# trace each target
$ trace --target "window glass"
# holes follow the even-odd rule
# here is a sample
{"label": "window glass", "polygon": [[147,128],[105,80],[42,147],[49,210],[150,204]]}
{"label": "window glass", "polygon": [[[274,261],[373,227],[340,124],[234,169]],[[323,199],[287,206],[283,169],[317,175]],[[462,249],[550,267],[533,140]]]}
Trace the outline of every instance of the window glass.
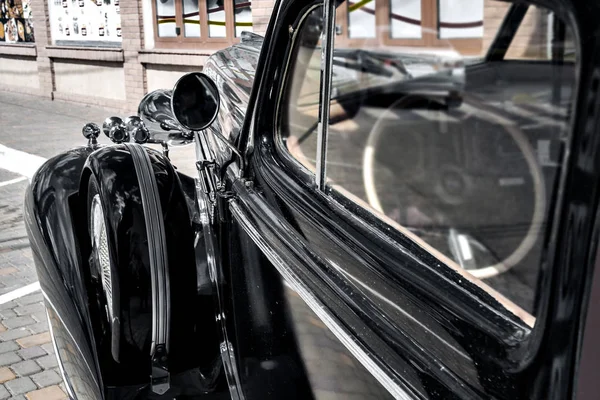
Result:
{"label": "window glass", "polygon": [[186,37],[201,37],[200,28],[200,21],[198,0],[183,0],[183,11],[184,31]]}
{"label": "window glass", "polygon": [[210,37],[226,37],[225,10],[224,4],[222,0],[206,0],[208,17],[208,29]]}
{"label": "window glass", "polygon": [[[30,0],[13,0],[11,1],[0,1],[0,44],[8,43],[34,42],[33,21]],[[51,3],[56,8],[52,10],[55,14],[63,15],[64,9],[61,2],[59,8],[57,4]],[[75,24],[78,18],[73,18]]]}
{"label": "window glass", "polygon": [[311,11],[301,25],[296,44],[295,51],[289,72],[291,77],[286,99],[287,107],[283,110],[286,114],[286,142],[289,150],[296,159],[309,169],[314,171],[316,148],[316,132],[318,127],[321,62],[321,55],[320,38],[322,30],[322,7],[318,7]]}
{"label": "window glass", "polygon": [[252,14],[251,1],[243,0],[235,0],[234,5],[235,27],[235,33],[236,37],[240,37],[243,31],[247,31],[252,32]]}
{"label": "window glass", "polygon": [[558,40],[558,44],[564,47],[563,56],[573,61],[575,53],[575,46],[571,30],[564,30],[564,24],[556,23],[553,13],[546,9],[531,6],[526,13],[522,23],[517,31],[514,39],[506,54],[506,59],[535,60],[552,60],[552,37],[559,37],[565,35]]}
{"label": "window glass", "polygon": [[[231,45],[237,42],[243,31],[252,31],[252,0],[153,0],[157,6],[152,8],[156,22],[156,43],[158,47],[180,48],[182,46],[189,48],[204,44],[212,48],[218,43],[227,43]],[[120,37],[120,24],[117,32]],[[119,0],[113,0],[117,5]]]}
{"label": "window glass", "polygon": [[422,32],[422,11],[421,0],[389,0],[390,4],[389,22],[390,26],[389,29],[391,37],[395,39],[414,38],[421,38]]}
{"label": "window glass", "polygon": [[[335,43],[327,151],[326,177],[330,188],[349,195],[352,199],[445,260],[448,265],[481,279],[527,311],[534,313],[535,292],[548,223],[562,163],[563,148],[568,132],[568,113],[575,85],[574,57],[571,35],[562,23],[545,10],[530,6],[526,17],[509,47],[506,59],[499,62],[471,64],[448,40],[412,47],[396,47],[370,40],[362,46]],[[309,170],[315,169],[318,116],[319,46],[314,37],[304,42],[293,62],[282,135],[291,154]],[[503,16],[497,17],[498,9],[507,12],[509,3],[486,0],[483,6],[483,29],[498,31]],[[444,14],[452,24],[481,18],[481,8],[473,7],[471,16],[459,19],[457,14]],[[527,63],[512,60],[512,53],[531,59],[539,62]],[[452,2],[438,9],[443,13]]]}
{"label": "window glass", "polygon": [[438,22],[439,30],[439,38],[479,38],[483,37],[484,0],[439,0],[438,4],[439,10]]}
{"label": "window glass", "polygon": [[175,0],[156,0],[157,23],[158,35],[160,37],[176,37],[176,23]]}
{"label": "window glass", "polygon": [[363,0],[355,3],[351,2],[347,3],[348,13],[349,37],[354,38],[372,38],[376,36],[375,0]]}

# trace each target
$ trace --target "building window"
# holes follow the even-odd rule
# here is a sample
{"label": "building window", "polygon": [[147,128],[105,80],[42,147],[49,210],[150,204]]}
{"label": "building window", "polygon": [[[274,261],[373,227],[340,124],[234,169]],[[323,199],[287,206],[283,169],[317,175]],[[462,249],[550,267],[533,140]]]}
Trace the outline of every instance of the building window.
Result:
{"label": "building window", "polygon": [[345,2],[337,11],[337,42],[353,47],[367,41],[373,44],[378,44],[382,46],[397,45],[437,47],[452,47],[462,52],[476,54],[482,49],[484,0],[356,0],[352,2]]}
{"label": "building window", "polygon": [[50,20],[51,36],[53,44],[63,46],[92,47],[120,47],[122,40],[120,5],[120,0],[47,0]]}
{"label": "building window", "polygon": [[0,43],[11,43],[34,42],[34,36],[31,9],[29,0],[0,0]]}
{"label": "building window", "polygon": [[252,16],[251,1],[247,0],[154,0],[153,5],[154,20],[156,21],[155,40],[158,47],[192,47],[202,44],[206,47],[228,45],[238,42],[243,31],[252,31]]}

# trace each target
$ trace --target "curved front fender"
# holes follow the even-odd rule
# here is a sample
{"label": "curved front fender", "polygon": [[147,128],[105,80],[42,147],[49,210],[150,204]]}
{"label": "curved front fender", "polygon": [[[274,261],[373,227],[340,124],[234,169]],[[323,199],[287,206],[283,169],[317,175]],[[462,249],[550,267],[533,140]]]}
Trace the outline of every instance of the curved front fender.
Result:
{"label": "curved front fender", "polygon": [[60,366],[66,371],[68,391],[74,390],[91,398],[102,398],[102,382],[96,357],[94,339],[92,335],[85,288],[85,274],[80,251],[81,245],[78,226],[80,215],[78,196],[80,176],[86,160],[93,149],[86,147],[81,147],[66,152],[45,162],[34,175],[26,192],[24,208],[24,218],[40,283],[45,299]]}

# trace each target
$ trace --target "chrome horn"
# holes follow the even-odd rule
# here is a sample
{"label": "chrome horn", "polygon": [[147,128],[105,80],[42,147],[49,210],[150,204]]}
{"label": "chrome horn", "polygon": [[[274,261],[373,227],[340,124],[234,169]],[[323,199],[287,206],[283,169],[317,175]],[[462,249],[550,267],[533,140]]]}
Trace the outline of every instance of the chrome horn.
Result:
{"label": "chrome horn", "polygon": [[104,122],[102,128],[106,136],[110,138],[110,140],[117,144],[129,141],[129,133],[125,127],[121,118],[115,117],[108,117]]}
{"label": "chrome horn", "polygon": [[128,131],[130,136],[134,141],[136,143],[140,144],[147,143],[150,138],[150,134],[146,126],[142,121],[140,117],[136,116],[131,116],[126,118],[124,123]]}

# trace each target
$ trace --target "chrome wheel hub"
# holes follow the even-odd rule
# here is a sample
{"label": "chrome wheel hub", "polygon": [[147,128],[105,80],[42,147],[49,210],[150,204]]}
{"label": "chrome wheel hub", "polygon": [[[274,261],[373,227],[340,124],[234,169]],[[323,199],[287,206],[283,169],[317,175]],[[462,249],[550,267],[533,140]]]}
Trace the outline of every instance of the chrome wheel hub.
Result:
{"label": "chrome wheel hub", "polygon": [[99,268],[101,282],[107,303],[106,310],[109,321],[112,323],[114,317],[112,308],[113,300],[112,275],[105,221],[104,214],[99,195],[98,194],[93,197],[91,208],[91,219],[90,223],[92,240],[92,246],[93,256]]}

